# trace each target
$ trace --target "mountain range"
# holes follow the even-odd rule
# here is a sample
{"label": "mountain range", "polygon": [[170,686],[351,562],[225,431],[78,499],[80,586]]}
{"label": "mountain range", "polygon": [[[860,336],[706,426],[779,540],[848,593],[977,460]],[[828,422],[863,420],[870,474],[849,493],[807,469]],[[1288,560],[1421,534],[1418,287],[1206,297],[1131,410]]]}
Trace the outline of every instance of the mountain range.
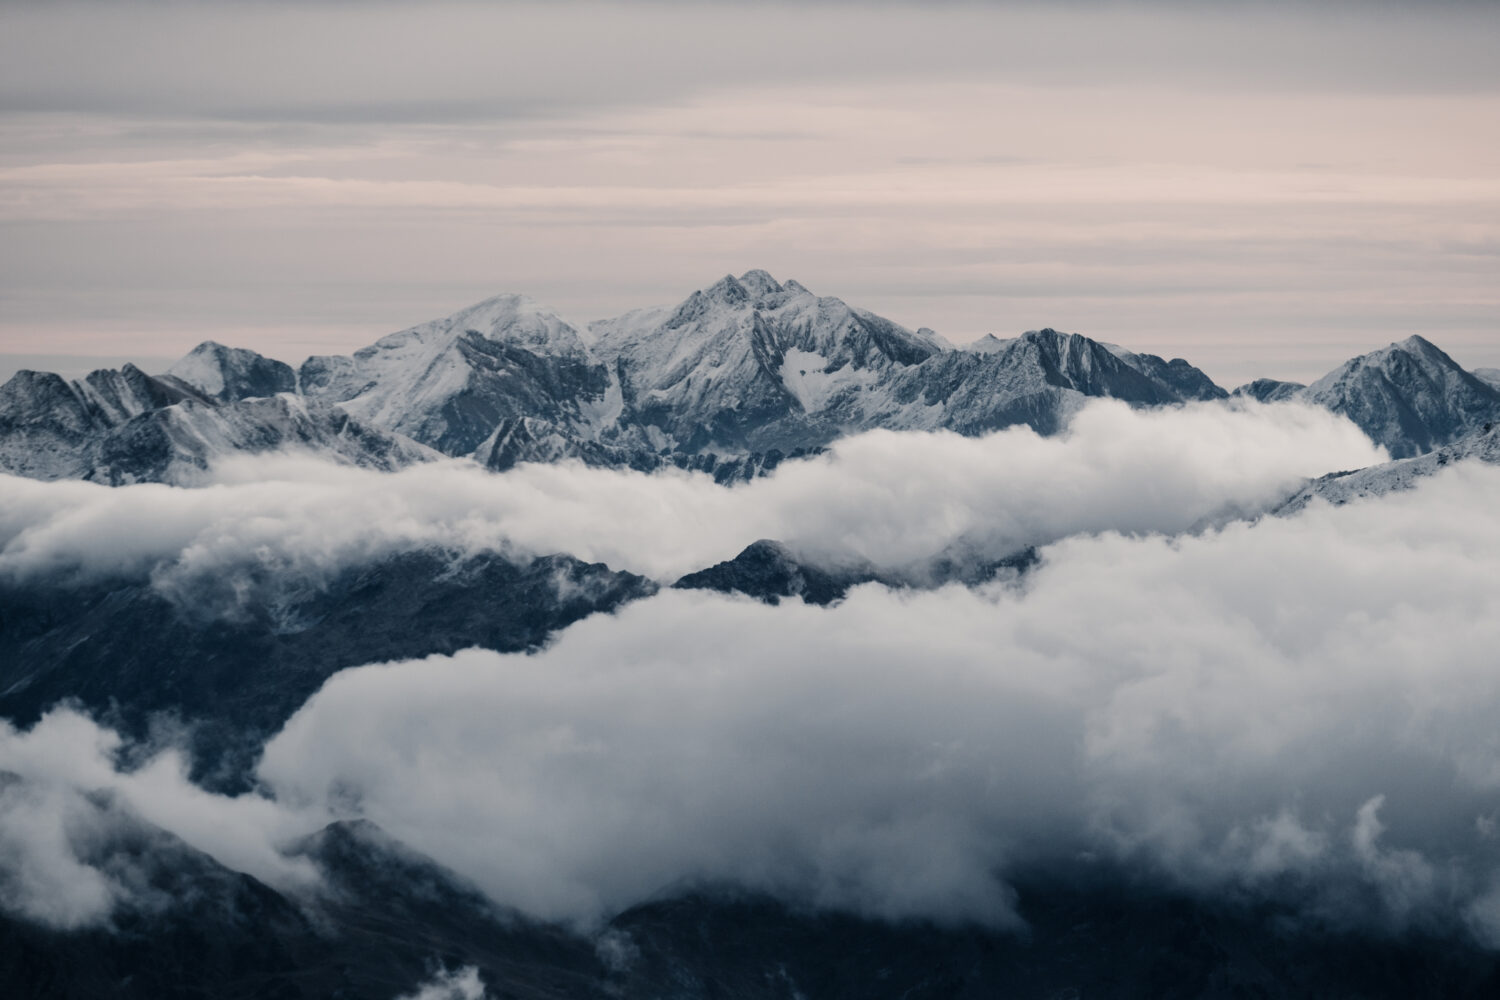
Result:
{"label": "mountain range", "polygon": [[[953,348],[930,330],[912,331],[758,270],[695,292],[677,306],[637,312],[579,329],[529,299],[507,295],[382,339],[350,356],[314,356],[297,368],[246,350],[206,342],[158,376],[128,365],[71,382],[49,373],[21,371],[0,389],[0,469],[35,478],[198,484],[219,457],[297,447],[339,462],[385,470],[456,455],[500,471],[520,461],[575,460],[640,469],[674,466],[708,471],[722,480],[752,476],[853,433],[873,429],[948,429],[971,435],[1019,423],[1053,434],[1091,397],[1109,397],[1144,407],[1219,400],[1303,400],[1346,415],[1398,458],[1387,464],[1313,480],[1274,509],[1291,514],[1316,496],[1335,502],[1396,490],[1465,456],[1500,462],[1500,390],[1418,336],[1354,359],[1308,387],[1262,379],[1228,393],[1191,365],[1048,329]],[[570,622],[675,585],[828,605],[862,582],[918,588],[1023,575],[1038,559],[1034,548],[986,556],[945,550],[899,572],[850,560],[819,566],[773,539],[761,539],[726,561],[658,582],[559,553],[525,556],[417,550],[357,561],[314,590],[281,593],[274,584],[244,592],[232,614],[164,593],[147,573],[84,582],[59,576],[0,582],[0,716],[26,725],[63,698],[104,713],[127,734],[144,735],[157,712],[193,719],[194,780],[232,791],[246,787],[256,750],[336,670],[382,659],[449,653],[471,646],[510,651],[535,648]]]}
{"label": "mountain range", "polygon": [[956,348],[929,329],[911,329],[754,269],[694,292],[681,302],[576,327],[523,295],[500,295],[447,317],[389,335],[349,356],[312,356],[299,367],[207,341],[158,376],[128,365],[71,382],[51,373],[20,371],[0,389],[0,470],[41,479],[77,478],[112,484],[138,482],[199,483],[213,461],[228,454],[296,447],[345,463],[387,470],[443,456],[466,457],[497,471],[524,462],[576,459],[589,464],[647,470],[669,466],[705,471],[723,482],[767,472],[785,459],[816,452],[841,437],[873,429],[950,430],[970,436],[1021,423],[1054,434],[1089,397],[1110,397],[1141,407],[1237,397],[1307,401],[1347,416],[1399,460],[1453,443],[1500,418],[1500,390],[1493,375],[1467,371],[1420,335],[1351,360],[1309,386],[1263,378],[1228,393],[1184,359],[1165,359],[1047,328]]}
{"label": "mountain range", "polygon": [[[1350,360],[1309,385],[1263,378],[1227,392],[1194,366],[1048,328],[956,347],[929,329],[913,330],[757,270],[697,290],[680,303],[577,327],[526,297],[505,294],[342,356],[313,356],[297,366],[208,341],[156,376],[130,365],[76,379],[22,370],[0,388],[0,471],[43,480],[205,485],[218,459],[294,448],[340,463],[387,471],[446,458],[468,459],[498,473],[523,462],[575,461],[612,468],[698,470],[723,483],[751,478],[859,432],[948,430],[972,436],[1019,424],[1054,435],[1093,397],[1144,407],[1303,401],[1346,416],[1389,453],[1391,462],[1314,479],[1259,514],[1293,514],[1317,498],[1336,504],[1394,492],[1466,459],[1500,463],[1500,370],[1466,370],[1418,335]],[[1311,920],[1275,901],[1209,897],[1152,885],[1096,859],[1066,869],[1018,868],[1014,886],[1025,930],[882,919],[808,907],[711,883],[674,884],[592,927],[552,924],[516,912],[366,820],[339,820],[285,847],[322,875],[311,895],[274,887],[216,861],[102,791],[80,798],[83,864],[128,876],[139,891],[117,901],[106,924],[58,929],[0,908],[0,981],[29,996],[254,997],[626,997],[1232,997],[1493,995],[1500,986],[1500,958],[1480,944],[1424,931],[1382,938]],[[150,566],[75,577],[61,570],[0,579],[0,719],[24,729],[60,703],[90,713],[137,745],[149,747],[164,726],[178,733],[190,781],[208,792],[249,793],[265,743],[340,669],[473,648],[534,652],[571,624],[678,587],[829,606],[855,586],[1009,585],[1046,557],[1031,546],[981,557],[952,546],[898,572],[852,558],[828,567],[773,539],[759,539],[735,556],[676,579],[651,579],[565,554],[410,547],[353,556],[315,585],[298,584],[274,561],[235,568],[230,609],[197,588],[163,588]],[[21,776],[0,769],[0,803],[36,793]],[[467,968],[473,989],[416,990]]]}

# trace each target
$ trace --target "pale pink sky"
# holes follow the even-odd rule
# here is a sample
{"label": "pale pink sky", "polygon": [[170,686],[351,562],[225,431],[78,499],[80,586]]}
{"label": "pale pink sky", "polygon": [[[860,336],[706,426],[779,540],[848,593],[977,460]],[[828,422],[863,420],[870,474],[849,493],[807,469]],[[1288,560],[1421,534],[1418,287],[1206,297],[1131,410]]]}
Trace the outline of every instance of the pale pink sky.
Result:
{"label": "pale pink sky", "polygon": [[1349,356],[1419,332],[1471,367],[1500,365],[1500,9],[1482,4],[1079,4],[1058,5],[906,4],[201,5],[164,3],[0,8],[0,355],[166,358],[208,337],[296,361],[310,353],[345,351],[500,291],[524,291],[580,322],[679,298],[724,274],[759,267],[957,342],[1048,325],[1195,362],[1228,387],[1258,374],[1308,380]]}

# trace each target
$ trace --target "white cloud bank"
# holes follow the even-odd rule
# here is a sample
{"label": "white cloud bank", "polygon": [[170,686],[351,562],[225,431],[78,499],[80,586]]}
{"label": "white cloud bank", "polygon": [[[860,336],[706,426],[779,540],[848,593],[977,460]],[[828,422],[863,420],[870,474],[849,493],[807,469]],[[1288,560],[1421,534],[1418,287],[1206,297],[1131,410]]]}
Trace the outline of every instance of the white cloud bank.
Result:
{"label": "white cloud bank", "polygon": [[223,797],[206,792],[187,781],[186,761],[173,749],[153,756],[143,767],[122,774],[115,756],[122,748],[120,736],[70,709],[57,709],[25,733],[0,720],[0,908],[51,926],[71,928],[96,922],[141,891],[130,865],[108,857],[103,847],[110,831],[144,824],[163,828],[227,866],[285,889],[305,888],[318,883],[317,872],[305,859],[287,858],[278,848],[316,823],[317,816],[300,816],[280,804],[259,796]]}
{"label": "white cloud bank", "polygon": [[1483,824],[1500,805],[1500,752],[1491,723],[1500,705],[1494,650],[1500,647],[1500,519],[1492,513],[1500,469],[1463,467],[1409,495],[1175,540],[1107,535],[1056,544],[1022,592],[951,589],[911,595],[865,586],[832,610],[672,592],[578,624],[531,658],[480,651],[336,675],[268,747],[261,774],[283,801],[308,806],[356,792],[360,811],[403,840],[474,877],[498,898],[551,917],[586,917],[627,905],[682,877],[725,878],[793,897],[882,915],[1006,921],[1012,903],[997,873],[1036,863],[1067,863],[1084,851],[1139,861],[1190,886],[1248,888],[1291,878],[1319,908],[1355,892],[1371,896],[1376,918],[1400,924],[1474,901],[1499,868]]}
{"label": "white cloud bank", "polygon": [[[901,592],[866,585],[830,609],[671,591],[575,625],[535,656],[476,652],[342,671],[269,744],[259,773],[271,798],[218,799],[185,785],[175,765],[122,776],[107,763],[108,736],[66,711],[0,741],[0,768],[23,777],[10,789],[110,787],[140,813],[230,864],[275,872],[272,846],[331,817],[358,814],[474,880],[496,899],[544,917],[589,921],[689,879],[728,880],[796,900],[877,915],[1010,925],[1017,901],[1005,881],[1045,867],[1111,864],[1192,892],[1275,896],[1311,916],[1394,929],[1421,925],[1500,945],[1500,747],[1493,724],[1500,710],[1499,468],[1462,463],[1410,492],[1172,539],[1104,533],[1050,545],[1022,588]],[[28,826],[5,821],[7,877],[43,872],[71,891],[73,919],[106,911],[45,832],[49,810]]]}
{"label": "white cloud bank", "polygon": [[1386,458],[1350,422],[1321,409],[1297,405],[1207,404],[1139,411],[1114,401],[1094,401],[1075,416],[1067,433],[1047,439],[1022,426],[975,439],[955,435],[875,432],[839,441],[825,457],[782,465],[772,476],[727,489],[703,475],[677,472],[650,474],[562,465],[525,465],[499,476],[458,461],[384,474],[283,456],[235,458],[219,468],[217,485],[193,490],[154,485],[113,488],[78,482],[45,483],[0,476],[0,575],[153,573],[161,589],[192,594],[195,601],[214,588],[231,594],[268,573],[280,581],[318,581],[340,568],[404,549],[438,546],[456,551],[563,552],[667,581],[733,556],[756,539],[771,537],[825,558],[856,558],[895,568],[959,543],[998,557],[1080,531],[1179,532],[1216,517],[1261,509],[1313,475],[1374,464]]}

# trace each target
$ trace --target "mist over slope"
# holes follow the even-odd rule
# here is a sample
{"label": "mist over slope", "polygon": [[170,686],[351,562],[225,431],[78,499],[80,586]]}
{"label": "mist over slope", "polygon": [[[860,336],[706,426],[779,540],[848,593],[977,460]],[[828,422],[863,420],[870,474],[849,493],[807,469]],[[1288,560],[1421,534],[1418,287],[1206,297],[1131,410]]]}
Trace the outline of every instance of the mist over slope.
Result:
{"label": "mist over slope", "polygon": [[262,792],[228,798],[194,789],[171,754],[131,771],[111,761],[117,738],[65,708],[0,742],[0,768],[16,776],[5,792],[12,911],[46,919],[58,900],[74,900],[61,920],[103,919],[121,888],[68,852],[69,800],[102,791],[222,862],[282,885],[299,873],[277,848],[333,819],[362,816],[529,914],[591,923],[681,883],[726,881],[798,902],[883,917],[1016,927],[1025,914],[1007,879],[1106,862],[1182,892],[1276,899],[1304,919],[1380,933],[1439,932],[1488,945],[1500,941],[1493,844],[1500,771],[1489,724],[1500,704],[1492,653],[1500,639],[1500,524],[1491,511],[1500,470],[1465,463],[1404,493],[1179,537],[1096,535],[1052,544],[1020,587],[903,592],[868,585],[829,609],[671,590],[575,625],[530,657],[481,652],[347,670],[334,677],[265,748]]}
{"label": "mist over slope", "polygon": [[[1147,412],[1102,400],[1080,412],[1069,433],[1045,438],[1023,427],[980,438],[883,432],[847,439],[826,454],[785,464],[769,476],[727,489],[703,473],[617,471],[572,464],[524,466],[496,475],[468,463],[429,463],[389,475],[295,456],[245,456],[222,464],[212,487],[190,489],[150,484],[122,487],[0,478],[0,715],[28,725],[59,700],[72,699],[135,738],[148,732],[157,713],[172,713],[188,724],[194,777],[222,790],[247,787],[258,748],[336,670],[373,661],[452,653],[471,645],[508,652],[537,648],[556,630],[727,558],[762,536],[780,538],[780,549],[837,574],[852,566],[875,566],[881,578],[926,586],[948,579],[986,579],[996,566],[1022,567],[1034,547],[1080,531],[1179,532],[1260,511],[1324,468],[1366,463],[1380,456],[1350,424],[1307,407],[1207,406]],[[1231,464],[1213,457],[1226,445],[1240,457]]]}

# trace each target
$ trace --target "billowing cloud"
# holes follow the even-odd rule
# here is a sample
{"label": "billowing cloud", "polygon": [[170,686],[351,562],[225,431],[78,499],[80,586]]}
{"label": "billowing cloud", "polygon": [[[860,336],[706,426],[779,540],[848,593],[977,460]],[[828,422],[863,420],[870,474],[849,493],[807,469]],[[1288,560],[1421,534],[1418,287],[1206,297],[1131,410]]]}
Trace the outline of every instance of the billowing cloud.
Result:
{"label": "billowing cloud", "polygon": [[1497,869],[1482,825],[1500,804],[1500,759],[1489,722],[1500,701],[1492,654],[1500,635],[1500,524],[1489,511],[1500,470],[1465,466],[1409,495],[1173,540],[1115,535],[1070,539],[1050,548],[1023,592],[949,589],[912,595],[866,586],[831,610],[674,592],[577,625],[532,658],[480,653],[349,671],[333,678],[268,747],[261,773],[284,801],[307,805],[339,797],[402,839],[471,875],[497,897],[552,917],[586,917],[624,906],[682,878],[727,879],[807,901],[881,915],[1006,922],[1012,909],[1003,874],[1098,855],[1137,864],[1180,887],[1287,893],[1312,912],[1363,915],[1392,928],[1432,921],[1477,903]]}
{"label": "billowing cloud", "polygon": [[[534,656],[474,652],[340,672],[268,744],[259,773],[266,797],[215,798],[183,785],[180,767],[151,764],[139,776],[118,774],[106,758],[109,737],[69,712],[0,741],[0,769],[71,788],[113,787],[146,816],[233,866],[267,862],[247,841],[274,845],[331,818],[360,815],[473,880],[496,899],[542,917],[588,921],[692,880],[731,881],[802,902],[883,916],[1015,925],[1018,901],[1010,885],[1029,871],[1109,869],[1211,897],[1273,898],[1311,919],[1399,932],[1414,927],[1499,943],[1500,750],[1492,733],[1500,696],[1493,651],[1500,646],[1500,520],[1494,512],[1500,469],[1463,463],[1406,493],[1173,537],[1106,532],[1053,543],[1021,586],[905,592],[867,585],[829,609],[671,590],[575,625]],[[36,870],[65,869],[68,856],[39,855]],[[79,909],[93,891],[78,877]]]}
{"label": "billowing cloud", "polygon": [[0,720],[0,889],[0,908],[51,926],[71,928],[104,920],[119,902],[141,903],[142,889],[132,870],[101,849],[111,833],[130,828],[163,829],[231,868],[289,890],[316,884],[318,874],[306,860],[285,857],[279,848],[313,822],[264,797],[228,798],[207,793],[187,780],[184,758],[172,749],[153,755],[143,767],[122,771],[117,753],[123,748],[120,736],[65,707],[49,714],[24,733]]}
{"label": "billowing cloud", "polygon": [[860,559],[895,568],[954,546],[998,557],[1078,532],[1180,532],[1217,518],[1258,511],[1312,475],[1373,464],[1385,457],[1350,422],[1313,407],[1207,404],[1139,411],[1108,400],[1093,402],[1076,414],[1067,433],[1047,439],[1021,426],[983,437],[875,432],[840,441],[823,457],[785,464],[769,477],[728,489],[702,475],[590,469],[573,464],[528,465],[497,476],[462,461],[428,465],[389,475],[290,457],[241,457],[223,464],[216,486],[194,490],[152,485],[112,488],[77,482],[42,483],[0,476],[0,572],[15,577],[55,573],[153,575],[161,589],[201,603],[216,592],[226,599],[266,578],[281,586],[313,585],[345,566],[411,548],[566,553],[667,581],[731,556],[758,538],[775,538],[823,560]]}

